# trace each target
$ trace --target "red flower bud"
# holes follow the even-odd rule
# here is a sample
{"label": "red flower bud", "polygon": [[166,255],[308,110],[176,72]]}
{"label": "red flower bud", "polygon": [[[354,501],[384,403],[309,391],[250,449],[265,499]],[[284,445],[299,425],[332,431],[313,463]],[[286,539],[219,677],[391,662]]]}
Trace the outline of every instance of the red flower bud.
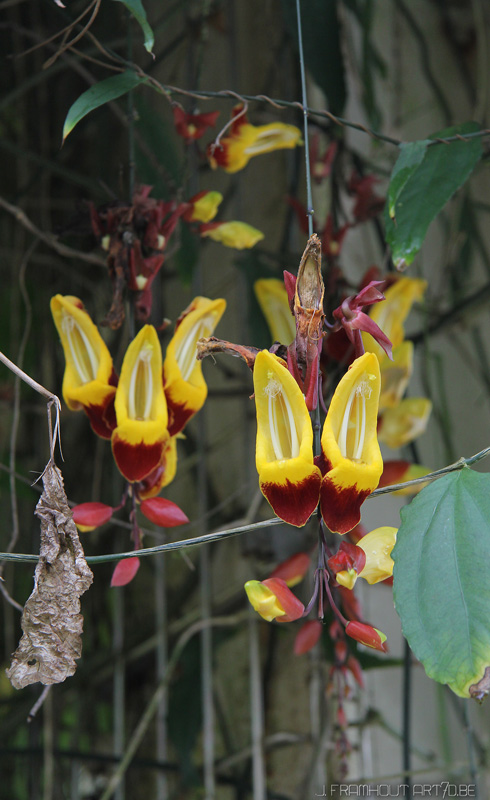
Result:
{"label": "red flower bud", "polygon": [[342,664],[345,660],[347,655],[347,644],[345,638],[343,638],[336,641],[334,645],[334,650],[336,661]]}
{"label": "red flower bud", "polygon": [[347,669],[349,670],[360,687],[360,688],[364,689],[364,682],[362,669],[360,663],[353,655],[349,655],[346,664]]}
{"label": "red flower bud", "polygon": [[83,532],[92,530],[106,523],[112,517],[113,511],[112,507],[100,502],[88,502],[77,505],[72,509],[73,519],[79,530]]}
{"label": "red flower bud", "polygon": [[387,636],[377,629],[365,623],[357,621],[352,621],[347,624],[345,631],[347,635],[359,642],[367,646],[382,652],[387,652],[387,647],[385,643]]}
{"label": "red flower bud", "polygon": [[129,557],[131,558],[124,559],[118,562],[114,570],[111,581],[111,587],[118,587],[126,585],[132,581],[140,566],[140,559],[137,557]]}
{"label": "red flower bud", "polygon": [[303,625],[297,634],[294,645],[294,651],[295,655],[300,655],[309,651],[316,645],[320,637],[322,630],[322,623],[318,620],[310,620]]}
{"label": "red flower bud", "polygon": [[282,578],[290,588],[298,584],[304,577],[310,565],[310,556],[306,553],[300,552],[279,564],[273,571],[270,576],[272,578]]}
{"label": "red flower bud", "polygon": [[179,506],[167,499],[160,497],[153,497],[143,501],[140,506],[141,512],[152,522],[162,527],[175,527],[189,522],[189,519]]}

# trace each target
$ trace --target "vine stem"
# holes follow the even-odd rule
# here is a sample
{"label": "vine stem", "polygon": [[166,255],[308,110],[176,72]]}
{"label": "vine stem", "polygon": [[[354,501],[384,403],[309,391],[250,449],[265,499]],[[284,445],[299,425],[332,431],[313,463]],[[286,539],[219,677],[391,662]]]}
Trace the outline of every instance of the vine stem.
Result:
{"label": "vine stem", "polygon": [[[174,542],[170,542],[150,548],[143,548],[138,551],[138,557],[148,556],[163,552],[184,549],[188,547],[197,546],[262,528],[284,523],[282,519],[276,517],[226,530],[217,531],[190,539],[186,539]],[[403,489],[409,486],[429,482],[451,472],[459,470],[476,462],[490,455],[490,446],[468,458],[461,458],[456,462],[420,478],[374,490],[368,498],[373,497]],[[106,554],[95,556],[90,556],[86,558],[87,563],[104,563],[134,557],[134,551],[112,554]],[[19,561],[27,563],[35,563],[39,560],[39,556],[34,554],[0,553],[0,560],[13,561]]]}

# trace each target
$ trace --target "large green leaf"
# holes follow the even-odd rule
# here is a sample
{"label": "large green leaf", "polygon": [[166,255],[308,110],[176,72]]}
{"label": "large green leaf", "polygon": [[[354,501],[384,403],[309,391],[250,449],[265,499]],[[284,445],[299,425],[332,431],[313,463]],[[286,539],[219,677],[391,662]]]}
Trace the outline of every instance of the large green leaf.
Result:
{"label": "large green leaf", "polygon": [[[422,153],[422,142],[416,142],[411,149],[403,150],[399,158],[403,157],[404,171],[408,168],[409,172],[401,171],[398,161],[394,170],[395,188],[390,187],[389,193],[395,200],[386,204],[385,211],[386,240],[392,250],[393,259],[396,265],[410,264],[421,247],[430,224],[455,192],[467,180],[481,156],[482,150],[481,139],[476,137],[471,139],[456,141],[449,144],[437,144],[426,148],[424,158],[417,163],[418,158]],[[478,131],[478,123],[468,122],[459,126],[438,132],[429,138],[443,138]],[[401,189],[396,188],[403,177]]]}
{"label": "large green leaf", "polygon": [[[301,16],[302,38],[305,65],[314,81],[327,96],[330,111],[335,114],[341,114],[346,101],[346,89],[344,65],[340,42],[340,35],[336,0],[309,0],[301,4]],[[298,42],[296,0],[282,0],[283,17],[292,39],[296,46]]]}
{"label": "large green leaf", "polygon": [[153,31],[147,20],[146,12],[140,0],[117,0],[123,3],[139,24],[142,29],[145,38],[144,43],[145,49],[151,54],[154,43],[154,36]]}
{"label": "large green leaf", "polygon": [[142,77],[132,70],[126,70],[125,72],[108,78],[96,84],[79,96],[70,108],[66,117],[63,129],[63,142],[82,118],[95,109],[125,94],[140,84],[145,82],[146,78]]}
{"label": "large green leaf", "polygon": [[490,561],[490,474],[481,474],[466,467],[459,471],[448,474],[427,487],[401,512],[402,522],[392,555],[394,560],[394,602],[402,623],[403,632],[416,657],[422,662],[429,677],[446,684],[458,695],[465,697],[486,693],[489,689],[488,678],[477,689],[472,688],[484,678],[486,669],[490,666],[490,582],[488,572]]}
{"label": "large green leaf", "polygon": [[400,154],[396,162],[391,174],[388,192],[388,207],[389,215],[392,220],[395,216],[395,205],[403,189],[414,174],[422,162],[425,156],[427,147],[430,141],[429,139],[400,144]]}

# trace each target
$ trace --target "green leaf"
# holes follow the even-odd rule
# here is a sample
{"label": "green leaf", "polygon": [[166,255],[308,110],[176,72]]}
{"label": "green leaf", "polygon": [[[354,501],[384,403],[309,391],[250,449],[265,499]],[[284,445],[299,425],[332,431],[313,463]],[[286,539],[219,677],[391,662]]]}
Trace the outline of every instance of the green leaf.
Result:
{"label": "green leaf", "polygon": [[66,117],[63,129],[63,142],[82,118],[95,109],[125,94],[137,86],[146,81],[146,78],[140,76],[132,70],[128,70],[123,73],[108,78],[96,84],[82,94],[73,104],[70,108]]}
{"label": "green leaf", "polygon": [[427,146],[430,141],[429,139],[400,144],[400,154],[391,174],[390,182],[388,192],[388,205],[389,215],[392,220],[395,216],[395,204],[408,181],[417,170],[425,157]]}
{"label": "green leaf", "polygon": [[[340,31],[337,14],[337,0],[309,0],[301,5],[301,21],[303,46],[305,65],[314,81],[326,94],[331,112],[338,115],[342,112],[346,99],[346,87],[343,57],[340,42]],[[282,0],[283,15],[287,28],[296,47],[298,40],[296,4],[295,0]]]}
{"label": "green leaf", "polygon": [[[385,208],[386,240],[392,251],[393,260],[397,266],[409,265],[421,247],[430,224],[455,192],[468,178],[481,157],[482,151],[481,139],[476,137],[465,141],[456,141],[449,144],[438,144],[427,148],[423,160],[412,170],[399,193],[391,209],[389,202]],[[430,137],[431,139],[465,134],[479,130],[478,123],[468,122],[459,126],[441,131]],[[390,218],[390,214],[394,215],[395,219]]]}
{"label": "green leaf", "polygon": [[146,12],[140,0],[117,0],[118,2],[122,2],[127,9],[134,17],[141,27],[145,38],[144,45],[146,50],[153,55],[152,50],[154,43],[154,36],[153,31],[147,20]]}
{"label": "green leaf", "polygon": [[476,691],[472,688],[483,678],[490,663],[490,582],[488,578],[488,565],[490,561],[490,474],[481,474],[466,467],[459,471],[448,474],[427,487],[401,512],[402,522],[392,555],[394,562],[394,603],[402,623],[403,632],[416,657],[422,662],[428,676],[450,687],[458,696],[469,697],[480,691],[486,693],[483,683]]}

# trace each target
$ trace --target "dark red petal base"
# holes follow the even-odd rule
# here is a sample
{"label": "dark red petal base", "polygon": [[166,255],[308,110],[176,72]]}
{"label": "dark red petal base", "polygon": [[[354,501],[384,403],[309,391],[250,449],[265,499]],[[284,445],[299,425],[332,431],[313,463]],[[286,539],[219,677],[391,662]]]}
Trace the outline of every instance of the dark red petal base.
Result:
{"label": "dark red petal base", "polygon": [[356,486],[342,488],[332,482],[326,475],[321,482],[320,501],[321,511],[324,522],[331,531],[343,534],[353,529],[360,522],[360,507],[370,492],[369,490],[359,492]]}
{"label": "dark red petal base", "polygon": [[188,407],[184,404],[177,404],[173,402],[167,397],[167,404],[169,417],[168,426],[168,431],[170,436],[174,436],[181,431],[196,412],[194,409]]}
{"label": "dark red petal base", "polygon": [[112,448],[115,461],[120,471],[127,480],[131,482],[141,481],[158,466],[162,458],[164,447],[164,442],[160,441],[152,445],[148,445],[142,442],[136,445],[129,444],[115,434],[112,439]]}
{"label": "dark red petal base", "polygon": [[261,490],[277,516],[292,525],[299,527],[304,526],[318,504],[320,485],[320,477],[316,474],[298,483],[293,483],[287,480],[285,484],[278,484],[261,482]]}
{"label": "dark red petal base", "polygon": [[93,405],[89,406],[84,406],[84,410],[88,417],[93,431],[102,438],[111,440],[112,432],[116,426],[116,421],[114,407],[114,395],[109,398],[108,402],[104,405],[97,406]]}

